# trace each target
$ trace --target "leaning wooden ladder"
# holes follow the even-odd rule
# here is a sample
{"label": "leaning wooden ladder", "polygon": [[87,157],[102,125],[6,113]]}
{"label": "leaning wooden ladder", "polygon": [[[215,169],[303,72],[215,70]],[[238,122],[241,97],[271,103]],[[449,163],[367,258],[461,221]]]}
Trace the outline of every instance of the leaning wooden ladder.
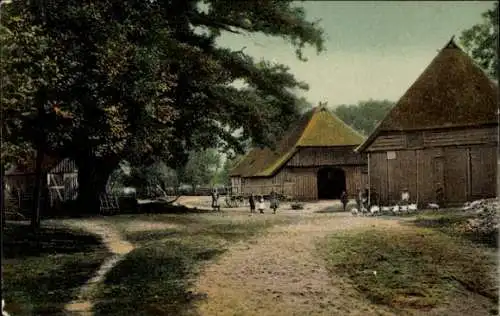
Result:
{"label": "leaning wooden ladder", "polygon": [[100,197],[100,208],[101,212],[106,214],[111,213],[115,211],[119,211],[119,205],[117,197],[115,195],[103,194]]}

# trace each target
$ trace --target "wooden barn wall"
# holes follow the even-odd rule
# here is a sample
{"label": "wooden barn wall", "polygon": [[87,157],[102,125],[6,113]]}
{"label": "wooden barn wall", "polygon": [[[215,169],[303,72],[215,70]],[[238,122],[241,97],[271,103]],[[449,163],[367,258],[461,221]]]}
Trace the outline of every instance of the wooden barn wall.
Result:
{"label": "wooden barn wall", "polygon": [[234,194],[238,194],[241,193],[241,177],[231,177],[231,187],[232,191]]}
{"label": "wooden barn wall", "polygon": [[347,166],[341,168],[345,171],[346,179],[346,190],[350,198],[355,198],[357,194],[358,190],[364,189],[368,184],[367,167],[363,166]]}
{"label": "wooden barn wall", "polygon": [[[242,179],[242,188],[241,193],[245,195],[252,193],[259,195],[269,194],[273,188],[277,192],[278,192],[299,200],[316,200],[318,196],[317,187],[317,173],[320,167],[314,167],[310,168],[283,168],[275,177],[265,178],[246,178]],[[343,166],[346,178],[346,189],[349,195],[354,198],[356,195],[357,190],[366,186],[368,180],[366,172],[366,166]]]}
{"label": "wooden barn wall", "polygon": [[294,195],[294,184],[288,170],[284,169],[277,173],[274,177],[260,178],[241,178],[241,193],[245,195],[251,194],[251,193],[259,195],[267,195],[274,189],[276,192],[290,196]]}
{"label": "wooden barn wall", "polygon": [[300,148],[298,152],[288,161],[287,166],[290,167],[297,167],[329,165],[348,165],[367,164],[366,154],[359,154],[354,151],[355,147],[346,147],[336,148],[332,147],[316,148]]}
{"label": "wooden barn wall", "polygon": [[497,139],[497,127],[489,127],[487,128],[480,128],[443,131],[427,131],[423,133],[423,143],[425,147],[432,147],[462,145],[484,144],[489,143],[495,143]]}
{"label": "wooden barn wall", "polygon": [[492,197],[496,196],[496,181],[498,164],[497,159],[497,148],[492,146],[490,147],[473,147],[469,149],[470,158],[471,180],[470,178],[471,188],[471,197],[474,199]]}
{"label": "wooden barn wall", "polygon": [[382,135],[377,137],[369,147],[366,151],[369,152],[374,151],[378,151],[395,150],[405,148],[406,144],[406,139],[404,134],[392,134],[390,135]]}
{"label": "wooden barn wall", "polygon": [[[388,159],[388,152],[380,152],[370,153],[370,186],[378,195],[382,204],[392,204],[399,200],[402,188],[408,188],[412,202],[427,203],[432,202],[444,202],[448,204],[460,203],[469,200],[496,196],[497,150],[495,146],[462,146],[460,147],[450,147],[394,151],[395,159]],[[443,188],[444,201],[438,201],[437,188]]]}
{"label": "wooden barn wall", "polygon": [[450,147],[448,148],[444,148],[444,162],[446,166],[444,176],[444,188],[446,195],[446,200],[449,202],[457,202],[466,201],[468,198],[469,187],[468,180],[468,148],[463,148]]}
{"label": "wooden barn wall", "polygon": [[452,130],[435,130],[411,132],[384,134],[378,136],[366,151],[370,152],[407,149],[419,149],[432,147],[455,146],[462,146],[484,144],[495,144],[497,140],[497,127],[485,127],[481,128],[468,128]]}
{"label": "wooden barn wall", "polygon": [[300,200],[317,200],[317,179],[316,172],[317,168],[295,168],[290,170],[292,181],[295,183],[294,187],[293,198]]}

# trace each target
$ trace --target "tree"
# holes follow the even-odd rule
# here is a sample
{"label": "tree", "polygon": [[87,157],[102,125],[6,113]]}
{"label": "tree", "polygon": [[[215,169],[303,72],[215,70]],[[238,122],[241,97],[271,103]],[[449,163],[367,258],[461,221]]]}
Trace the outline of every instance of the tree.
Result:
{"label": "tree", "polygon": [[189,159],[186,165],[183,169],[180,174],[180,178],[181,182],[185,183],[190,184],[193,190],[196,190],[197,187],[201,185],[206,185],[210,184],[215,176],[220,165],[220,155],[216,150],[212,149],[209,149],[201,151],[195,151],[191,152]]}
{"label": "tree", "polygon": [[123,184],[130,187],[134,187],[137,191],[137,196],[149,196],[154,192],[165,194],[169,193],[169,188],[177,189],[180,184],[176,172],[172,169],[167,167],[163,162],[159,161],[151,165],[139,166],[132,167],[130,174],[124,177]]}
{"label": "tree", "polygon": [[354,105],[341,105],[335,108],[335,114],[345,122],[365,136],[369,135],[380,121],[385,117],[394,105],[394,102],[386,100],[373,100],[371,99],[367,101],[361,101]]}
{"label": "tree", "polygon": [[242,156],[237,156],[232,158],[226,158],[222,167],[216,176],[216,183],[226,185],[230,185],[230,177],[229,175],[233,167],[234,167],[241,157]]}
{"label": "tree", "polygon": [[497,49],[499,29],[499,4],[497,0],[493,7],[482,14],[483,22],[475,25],[461,33],[460,40],[461,43],[465,49],[474,59],[480,67],[494,79],[497,79],[498,75],[498,60]]}
{"label": "tree", "polygon": [[[13,92],[1,102],[9,112],[7,125],[14,131],[6,137],[10,144],[28,143],[48,154],[74,159],[79,169],[79,202],[91,211],[99,210],[99,195],[104,189],[110,174],[124,158],[134,165],[147,165],[163,159],[171,169],[179,170],[185,166],[192,149],[220,148],[242,152],[242,146],[249,138],[256,144],[272,145],[276,138],[299,114],[296,96],[290,91],[297,88],[306,89],[307,85],[296,80],[284,65],[255,60],[243,52],[217,46],[215,40],[225,32],[239,33],[261,33],[286,39],[295,46],[298,58],[303,59],[302,50],[306,45],[314,45],[320,53],[323,49],[323,33],[316,23],[306,21],[304,10],[289,1],[250,1],[242,2],[205,0],[95,2],[54,0],[46,3],[16,1],[2,8],[2,21],[11,34],[2,37],[0,46],[7,47],[2,72],[11,84]],[[231,85],[236,80],[243,80],[247,85],[239,89]],[[235,130],[242,130],[241,135],[235,136]]]}

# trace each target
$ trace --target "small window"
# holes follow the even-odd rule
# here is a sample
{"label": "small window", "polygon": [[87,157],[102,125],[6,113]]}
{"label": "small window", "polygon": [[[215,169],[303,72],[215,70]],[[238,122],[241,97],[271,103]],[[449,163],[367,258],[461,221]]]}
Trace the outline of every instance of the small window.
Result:
{"label": "small window", "polygon": [[409,148],[422,147],[423,145],[423,138],[421,133],[417,133],[413,134],[408,134],[406,137],[407,143],[407,147]]}
{"label": "small window", "polygon": [[391,160],[396,159],[396,152],[394,151],[388,151],[387,154],[387,160]]}

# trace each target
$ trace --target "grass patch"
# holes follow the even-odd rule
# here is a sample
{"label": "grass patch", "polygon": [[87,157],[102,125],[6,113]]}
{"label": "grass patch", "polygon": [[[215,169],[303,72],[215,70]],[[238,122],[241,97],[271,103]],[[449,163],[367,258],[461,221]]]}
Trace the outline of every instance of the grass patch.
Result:
{"label": "grass patch", "polygon": [[463,228],[466,227],[468,220],[474,218],[476,215],[469,212],[459,212],[455,211],[455,212],[444,213],[430,212],[423,214],[419,214],[412,224],[418,227],[428,228],[432,228],[451,236],[458,237],[493,248],[498,248],[498,231],[470,231]]}
{"label": "grass patch", "polygon": [[497,303],[497,291],[494,275],[495,261],[492,255],[468,243],[433,230],[412,227],[405,229],[384,230],[374,229],[369,231],[344,233],[330,237],[325,245],[328,268],[334,273],[348,276],[359,290],[375,303],[387,305],[399,309],[411,308],[423,310],[437,306],[457,291],[471,291],[487,297]]}
{"label": "grass patch", "polygon": [[256,236],[274,225],[289,223],[297,218],[293,219],[288,217],[242,216],[207,215],[197,215],[196,220],[192,221],[192,215],[155,215],[156,220],[175,224],[186,223],[183,227],[173,230],[147,231],[126,233],[126,238],[137,243],[141,246],[130,253],[126,258],[110,271],[105,280],[98,290],[97,299],[99,303],[94,307],[95,315],[195,315],[193,304],[198,300],[203,298],[203,294],[199,295],[189,290],[197,276],[200,266],[225,252],[229,244]]}
{"label": "grass patch", "polygon": [[12,315],[64,315],[62,311],[65,304],[74,299],[76,290],[92,276],[108,255],[106,249],[102,247],[99,239],[89,234],[64,228],[46,227],[42,228],[38,237],[34,236],[26,224],[10,223],[5,227],[4,240],[4,260],[3,264],[6,308]]}

